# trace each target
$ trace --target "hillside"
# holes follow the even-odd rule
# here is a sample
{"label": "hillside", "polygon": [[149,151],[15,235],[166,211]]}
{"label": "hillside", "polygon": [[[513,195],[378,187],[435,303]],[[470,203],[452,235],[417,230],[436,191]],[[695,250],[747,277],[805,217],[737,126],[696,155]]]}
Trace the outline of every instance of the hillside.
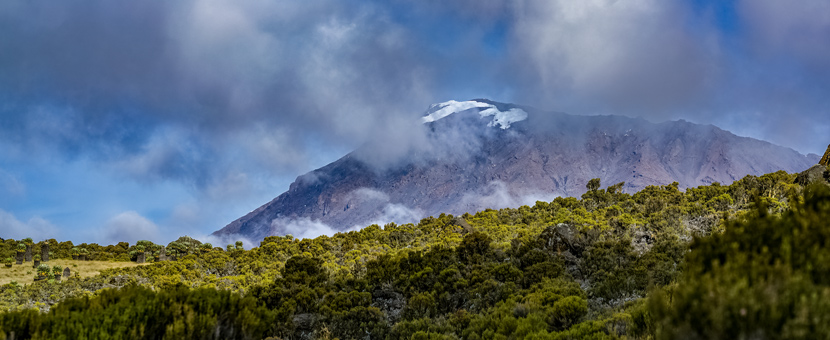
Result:
{"label": "hillside", "polygon": [[[677,184],[649,187],[632,195],[591,179],[582,198],[559,198],[534,205],[423,219],[417,224],[369,226],[360,230],[309,239],[271,236],[249,251],[233,244],[220,248],[184,237],[166,247],[178,250],[179,259],[126,268],[104,270],[96,277],[0,286],[0,318],[0,338],[30,339],[83,338],[95,334],[108,339],[163,338],[220,339],[468,339],[730,339],[750,337],[808,339],[830,336],[827,265],[830,253],[823,244],[830,234],[826,221],[830,218],[830,190],[824,177],[804,186],[795,182],[796,175],[778,172],[757,177],[747,176],[727,186],[716,184],[679,191]],[[91,246],[88,255],[94,258],[120,258],[141,249],[155,249],[160,246],[145,242],[141,245]],[[57,257],[66,257],[65,242],[50,241]]]}
{"label": "hillside", "polygon": [[444,213],[457,214],[533,203],[538,200],[548,201],[558,196],[578,196],[585,192],[584,182],[597,177],[605,183],[624,183],[624,192],[635,192],[649,185],[665,185],[677,181],[680,189],[715,183],[728,184],[746,175],[760,175],[780,170],[798,173],[819,161],[816,155],[805,156],[793,150],[750,138],[740,137],[711,125],[700,125],[682,121],[658,123],[618,116],[577,116],[553,112],[544,112],[527,107],[482,100],[464,102],[450,102],[432,105],[422,119],[427,130],[425,147],[413,149],[406,162],[397,161],[379,165],[373,157],[389,140],[370,143],[334,162],[297,178],[288,191],[213,234],[227,236],[238,235],[253,239],[286,234],[308,235],[305,230],[323,225],[332,230],[344,230],[373,223],[413,222],[423,217]]}
{"label": "hillside", "polygon": [[[93,277],[99,275],[101,271],[114,268],[130,267],[140,265],[134,262],[89,261],[74,261],[70,259],[64,260],[57,260],[46,263],[51,267],[70,268],[70,275],[77,275],[81,278]],[[31,266],[30,262],[25,264],[0,271],[0,285],[4,285],[13,282],[23,283],[32,281],[33,277],[37,270]]]}

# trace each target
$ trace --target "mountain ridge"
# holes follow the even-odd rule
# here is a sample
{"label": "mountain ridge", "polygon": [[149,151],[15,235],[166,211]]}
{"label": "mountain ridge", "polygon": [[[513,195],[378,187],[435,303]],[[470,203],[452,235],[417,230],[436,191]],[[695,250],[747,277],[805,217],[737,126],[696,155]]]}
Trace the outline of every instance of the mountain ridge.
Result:
{"label": "mountain ridge", "polygon": [[[551,200],[557,196],[577,196],[585,192],[585,183],[592,178],[600,178],[605,185],[625,182],[624,190],[632,192],[650,185],[665,185],[676,181],[682,189],[717,182],[728,184],[747,175],[759,175],[780,170],[799,172],[818,162],[818,155],[803,155],[791,149],[747,137],[741,137],[712,125],[693,124],[684,120],[654,123],[642,119],[619,116],[578,116],[557,112],[543,112],[530,107],[478,99],[465,102],[448,102],[431,106],[424,116],[456,104],[459,110],[425,122],[427,146],[410,153],[405,161],[380,168],[364,159],[373,152],[373,146],[368,144],[321,168],[299,176],[286,192],[214,233],[218,235],[238,234],[258,238],[274,234],[303,233],[305,228],[322,225],[335,232],[373,223],[399,222],[404,223],[440,213],[461,214],[485,209],[531,204],[537,200]],[[521,110],[527,114],[523,119],[503,119],[522,116],[511,110]]]}

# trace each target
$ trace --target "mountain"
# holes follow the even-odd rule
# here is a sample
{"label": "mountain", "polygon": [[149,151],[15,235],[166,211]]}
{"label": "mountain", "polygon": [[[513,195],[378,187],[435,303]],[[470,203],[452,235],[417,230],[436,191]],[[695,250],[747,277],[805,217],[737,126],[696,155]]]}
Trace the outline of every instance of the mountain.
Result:
{"label": "mountain", "polygon": [[756,139],[740,137],[712,125],[695,124],[681,120],[659,123],[619,116],[580,116],[541,111],[528,107],[485,100],[461,101],[453,101],[432,105],[422,118],[424,137],[409,144],[404,157],[395,160],[377,161],[382,149],[398,141],[388,140],[370,143],[328,165],[298,177],[286,192],[214,233],[219,236],[237,234],[254,239],[290,233],[300,236],[313,236],[321,231],[339,231],[375,223],[405,223],[441,213],[461,214],[485,209],[532,204],[538,200],[551,200],[557,196],[578,196],[586,191],[586,183],[593,178],[600,178],[604,187],[625,181],[624,190],[632,193],[649,185],[664,185],[677,181],[682,189],[717,182],[728,184],[747,175],[759,175],[776,171],[799,172],[819,161],[818,155],[803,155],[793,150]]}

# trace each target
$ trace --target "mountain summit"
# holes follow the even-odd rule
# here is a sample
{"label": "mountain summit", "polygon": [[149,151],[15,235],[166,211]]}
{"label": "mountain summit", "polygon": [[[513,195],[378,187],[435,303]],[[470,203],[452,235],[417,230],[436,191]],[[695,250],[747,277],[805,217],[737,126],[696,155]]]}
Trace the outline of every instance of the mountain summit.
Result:
{"label": "mountain summit", "polygon": [[557,196],[578,196],[586,191],[586,182],[599,177],[605,186],[625,181],[624,191],[634,192],[650,185],[665,185],[677,181],[682,189],[717,182],[728,184],[747,175],[759,175],[780,170],[796,172],[806,169],[819,161],[816,155],[805,156],[791,149],[750,138],[740,137],[712,125],[700,125],[681,120],[659,123],[619,116],[578,116],[554,112],[544,112],[527,107],[484,100],[462,101],[450,101],[430,106],[422,118],[425,137],[400,161],[380,166],[375,162],[367,161],[384,142],[370,143],[328,165],[298,177],[287,192],[214,233],[218,235],[238,234],[254,239],[290,233],[311,236],[303,229],[324,227],[336,231],[376,223],[413,222],[423,217],[444,213],[459,214],[493,208],[531,204],[538,200],[551,200]]}

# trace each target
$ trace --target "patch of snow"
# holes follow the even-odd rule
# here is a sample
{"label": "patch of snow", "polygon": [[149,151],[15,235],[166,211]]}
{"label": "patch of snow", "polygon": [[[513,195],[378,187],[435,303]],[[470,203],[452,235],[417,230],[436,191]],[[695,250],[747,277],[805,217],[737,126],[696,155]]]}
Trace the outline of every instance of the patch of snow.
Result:
{"label": "patch of snow", "polygon": [[494,119],[487,125],[494,128],[497,124],[502,128],[500,129],[505,129],[509,128],[511,123],[522,121],[526,119],[528,115],[525,111],[520,109],[514,108],[507,111],[499,111],[497,108],[493,107],[485,110],[480,111],[479,114],[483,117],[494,115]]}
{"label": "patch of snow", "polygon": [[424,123],[433,122],[441,119],[454,113],[464,111],[475,108],[485,108],[492,107],[492,105],[473,101],[468,101],[460,102],[452,100],[445,102],[431,105],[429,110],[430,114],[422,118]]}
{"label": "patch of snow", "polygon": [[495,105],[474,101],[468,101],[460,102],[452,100],[445,102],[431,105],[427,115],[422,118],[423,123],[427,123],[436,121],[455,113],[473,109],[484,109],[478,112],[483,117],[493,116],[493,120],[487,124],[490,127],[498,126],[502,129],[507,129],[513,123],[527,119],[528,115],[525,111],[517,108],[513,108],[506,111],[500,111]]}

